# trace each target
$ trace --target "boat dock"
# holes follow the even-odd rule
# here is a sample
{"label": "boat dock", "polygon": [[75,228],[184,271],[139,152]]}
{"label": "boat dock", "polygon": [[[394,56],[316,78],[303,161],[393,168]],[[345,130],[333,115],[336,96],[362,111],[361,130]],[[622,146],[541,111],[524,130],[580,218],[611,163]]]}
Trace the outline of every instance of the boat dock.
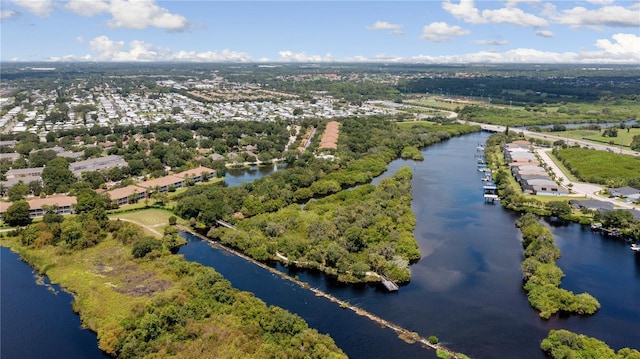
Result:
{"label": "boat dock", "polygon": [[493,202],[497,199],[499,198],[497,192],[497,187],[494,185],[486,185],[484,186],[483,187],[484,193],[483,197],[486,202]]}
{"label": "boat dock", "polygon": [[388,291],[392,292],[393,291],[397,291],[399,290],[399,286],[394,282],[384,277],[381,277],[381,281],[382,283]]}

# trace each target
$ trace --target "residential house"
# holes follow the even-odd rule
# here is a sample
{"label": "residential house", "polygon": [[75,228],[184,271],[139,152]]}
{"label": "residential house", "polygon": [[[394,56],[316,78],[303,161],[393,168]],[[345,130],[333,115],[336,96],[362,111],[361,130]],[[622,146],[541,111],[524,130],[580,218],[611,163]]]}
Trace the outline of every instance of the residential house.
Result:
{"label": "residential house", "polygon": [[107,195],[112,204],[119,206],[125,205],[138,202],[140,200],[148,197],[148,190],[142,187],[134,185],[130,185],[125,187],[121,188],[114,189],[106,192],[103,194]]}
{"label": "residential house", "polygon": [[184,187],[185,183],[183,178],[172,175],[166,176],[150,180],[138,183],[137,186],[146,189],[148,192],[150,194],[156,191],[162,193],[169,191],[170,188],[178,189]]}
{"label": "residential house", "polygon": [[118,167],[120,168],[128,166],[127,162],[120,156],[116,155],[111,155],[103,157],[89,159],[82,161],[74,162],[69,164],[69,170],[74,173],[75,176],[80,178],[83,172],[88,172],[99,171],[105,169],[110,169]]}
{"label": "residential house", "polygon": [[200,166],[197,168],[185,171],[175,174],[175,176],[182,178],[186,180],[191,180],[195,183],[205,182],[215,177],[216,175],[216,171],[212,169],[202,166]]}

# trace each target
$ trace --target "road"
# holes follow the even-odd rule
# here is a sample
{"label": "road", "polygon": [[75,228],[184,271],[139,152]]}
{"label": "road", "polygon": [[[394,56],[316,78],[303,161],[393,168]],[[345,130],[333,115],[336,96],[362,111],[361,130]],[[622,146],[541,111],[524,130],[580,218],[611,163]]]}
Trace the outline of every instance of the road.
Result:
{"label": "road", "polygon": [[605,198],[597,195],[597,193],[603,190],[603,187],[596,185],[587,183],[571,181],[550,157],[549,152],[552,150],[548,148],[538,148],[534,151],[539,155],[543,162],[545,162],[561,182],[563,186],[567,187],[568,184],[572,183],[571,191],[575,193],[570,196],[575,197],[585,197],[591,199],[613,203],[615,206],[627,209],[636,209],[633,204],[620,201],[613,198]]}
{"label": "road", "polygon": [[[540,133],[526,130],[510,128],[510,131],[516,131],[523,134],[526,137],[536,138],[551,141],[563,140],[568,146],[578,145],[598,150],[606,151],[635,156],[640,156],[640,152],[624,149],[611,147],[607,145],[584,140],[572,139],[558,136],[546,133]],[[493,125],[459,120],[458,122],[481,126],[482,129],[494,132],[503,132],[506,130],[506,126]]]}
{"label": "road", "polygon": [[[596,200],[608,202],[619,208],[630,209],[636,209],[635,205],[612,198],[606,198],[596,195],[604,189],[604,187],[593,184],[571,181],[559,167],[551,159],[549,153],[551,148],[539,148],[535,150],[543,161],[549,166],[559,180],[561,179],[562,185],[566,187],[571,184],[572,197],[583,197]],[[583,146],[597,150],[610,151],[608,146],[587,141],[570,139],[552,135],[538,133],[526,130],[513,130],[522,132],[525,137],[537,138],[547,140],[562,140],[570,146],[577,144]],[[481,123],[465,121],[458,122],[481,126],[482,129],[494,132],[505,132],[506,126],[493,125]],[[614,152],[636,156],[640,156],[640,153],[634,151],[621,149],[616,149]]]}

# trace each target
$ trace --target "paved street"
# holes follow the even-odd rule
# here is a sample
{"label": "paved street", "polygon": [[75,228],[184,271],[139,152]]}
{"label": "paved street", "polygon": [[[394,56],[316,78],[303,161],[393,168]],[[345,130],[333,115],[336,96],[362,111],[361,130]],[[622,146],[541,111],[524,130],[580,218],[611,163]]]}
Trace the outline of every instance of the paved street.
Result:
{"label": "paved street", "polygon": [[562,184],[565,188],[569,183],[573,184],[571,191],[576,193],[569,196],[578,197],[584,197],[597,200],[610,202],[619,207],[627,209],[636,209],[633,204],[620,201],[615,199],[601,197],[596,194],[604,188],[597,185],[587,183],[570,181],[568,177],[564,173],[551,159],[549,153],[552,150],[548,148],[539,148],[535,150],[540,157],[552,170],[558,179],[562,179]]}

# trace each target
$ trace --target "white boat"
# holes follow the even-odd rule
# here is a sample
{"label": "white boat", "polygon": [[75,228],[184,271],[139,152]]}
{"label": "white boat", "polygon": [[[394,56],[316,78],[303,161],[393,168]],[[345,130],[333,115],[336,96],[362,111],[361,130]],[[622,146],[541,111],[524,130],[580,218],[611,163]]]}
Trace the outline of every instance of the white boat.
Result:
{"label": "white boat", "polygon": [[631,244],[630,249],[636,252],[636,253],[640,253],[640,244],[636,243],[632,243],[634,244]]}

